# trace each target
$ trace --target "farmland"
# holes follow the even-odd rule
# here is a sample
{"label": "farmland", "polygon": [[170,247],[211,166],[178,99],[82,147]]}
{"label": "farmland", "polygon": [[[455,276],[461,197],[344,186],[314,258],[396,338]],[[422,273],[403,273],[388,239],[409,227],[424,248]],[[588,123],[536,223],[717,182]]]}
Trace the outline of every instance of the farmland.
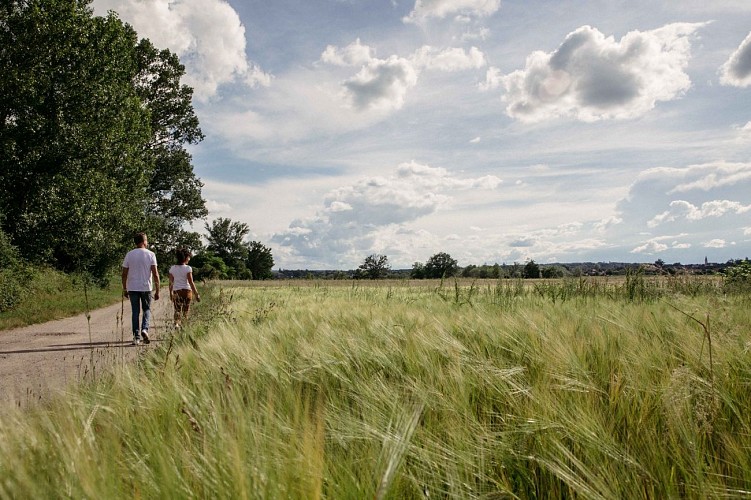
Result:
{"label": "farmland", "polygon": [[751,294],[742,290],[729,293],[717,278],[646,278],[638,275],[614,279],[429,281],[227,282],[213,284],[191,325],[161,342],[133,364],[72,391],[67,397],[28,411],[4,410],[0,425],[0,497],[198,498],[501,498],[572,497],[595,498],[737,497],[751,495],[751,327]]}

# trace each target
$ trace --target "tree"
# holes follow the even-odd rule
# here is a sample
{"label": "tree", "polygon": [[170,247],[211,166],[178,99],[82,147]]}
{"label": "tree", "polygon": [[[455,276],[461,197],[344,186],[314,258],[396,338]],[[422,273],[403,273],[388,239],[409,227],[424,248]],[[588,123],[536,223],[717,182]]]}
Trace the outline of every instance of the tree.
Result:
{"label": "tree", "polygon": [[151,239],[153,248],[169,250],[185,245],[185,241],[194,238],[182,228],[186,222],[205,217],[208,213],[201,195],[203,185],[193,172],[192,158],[185,148],[185,144],[194,144],[204,139],[192,106],[192,88],[179,83],[185,72],[176,55],[167,50],[157,50],[149,40],[141,40],[135,49],[138,71],[134,78],[134,85],[143,105],[149,110],[151,136],[143,148],[143,156],[153,172],[149,183],[144,228],[154,235]]}
{"label": "tree", "polygon": [[142,107],[131,81],[137,67],[133,52],[136,40],[135,32],[112,15],[106,18],[93,17],[84,0],[12,0],[5,3],[0,15],[0,162],[0,209],[5,215],[3,228],[23,256],[68,270],[85,268],[98,274],[104,273],[112,262],[119,259],[123,241],[132,235],[123,233],[123,228],[134,228],[142,213],[149,173],[139,151],[148,138],[148,111]]}
{"label": "tree", "polygon": [[410,273],[410,277],[414,279],[426,279],[425,269],[425,265],[420,262],[415,262],[413,265]]}
{"label": "tree", "polygon": [[178,84],[183,71],[175,56],[166,51],[157,52],[146,40],[139,43],[135,31],[111,13],[106,17],[94,17],[87,0],[7,0],[0,5],[0,187],[0,212],[6,215],[1,226],[23,257],[70,271],[79,270],[102,276],[119,261],[135,230],[146,230],[156,247],[176,244],[184,222],[206,215],[198,181],[193,174],[189,156],[181,145],[198,141],[202,137],[190,101],[190,89]]}
{"label": "tree", "polygon": [[384,278],[391,269],[387,255],[372,254],[365,258],[363,262],[358,269],[358,276],[362,276],[369,279],[377,279]]}
{"label": "tree", "polygon": [[190,263],[193,270],[193,276],[195,280],[224,279],[228,277],[229,269],[223,260],[207,250],[196,255],[191,259]]}
{"label": "tree", "polygon": [[436,254],[429,258],[425,265],[425,276],[428,278],[442,278],[454,276],[458,270],[457,261],[448,254],[444,252]]}
{"label": "tree", "polygon": [[226,264],[228,268],[227,277],[235,279],[267,279],[272,277],[271,270],[274,263],[272,254],[269,248],[256,241],[245,242],[245,237],[249,234],[250,230],[247,224],[226,218],[219,218],[205,224],[208,243],[206,250]]}
{"label": "tree", "polygon": [[534,260],[530,260],[525,264],[523,272],[523,278],[528,279],[533,279],[540,278],[541,276],[540,268],[538,264]]}
{"label": "tree", "polygon": [[206,237],[208,241],[207,250],[223,260],[227,265],[236,269],[239,263],[245,261],[247,257],[247,248],[244,243],[244,239],[250,231],[248,224],[221,217],[214,220],[210,223],[205,223],[205,228],[208,233]]}
{"label": "tree", "polygon": [[263,280],[272,278],[272,270],[274,263],[273,257],[271,249],[256,241],[252,241],[246,244],[247,253],[246,264],[247,268],[251,274],[252,279],[259,280]]}

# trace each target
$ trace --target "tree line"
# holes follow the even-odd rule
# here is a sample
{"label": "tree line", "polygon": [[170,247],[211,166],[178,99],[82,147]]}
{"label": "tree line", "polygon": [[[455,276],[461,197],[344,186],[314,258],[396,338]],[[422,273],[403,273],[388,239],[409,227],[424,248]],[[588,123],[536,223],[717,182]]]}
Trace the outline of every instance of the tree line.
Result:
{"label": "tree line", "polygon": [[[95,16],[88,0],[7,0],[0,3],[0,225],[0,271],[22,262],[47,266],[61,271],[83,273],[102,283],[119,264],[125,251],[132,246],[132,234],[145,231],[161,265],[173,262],[172,252],[179,247],[191,249],[200,268],[206,267],[210,276],[231,278],[268,277],[273,263],[269,249],[257,242],[244,242],[249,230],[246,224],[220,219],[205,225],[210,235],[205,249],[198,233],[185,228],[209,215],[201,191],[203,184],[195,174],[188,147],[204,139],[192,102],[193,89],[181,82],[186,70],[172,51],[157,48],[147,39],[140,39],[132,27],[120,20],[114,11],[103,17]],[[235,231],[229,248],[222,231],[226,226]]]}

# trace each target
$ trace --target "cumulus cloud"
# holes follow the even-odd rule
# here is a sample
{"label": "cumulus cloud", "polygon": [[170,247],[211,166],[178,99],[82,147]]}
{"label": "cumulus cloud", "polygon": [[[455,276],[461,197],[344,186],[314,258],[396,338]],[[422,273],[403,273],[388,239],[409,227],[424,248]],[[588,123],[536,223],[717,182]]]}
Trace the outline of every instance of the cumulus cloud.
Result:
{"label": "cumulus cloud", "polygon": [[325,196],[323,206],[312,218],[294,220],[286,231],[273,236],[272,241],[301,255],[312,258],[322,257],[331,252],[347,254],[356,250],[360,253],[373,250],[376,233],[389,226],[398,226],[433,213],[442,208],[450,206],[457,191],[490,190],[497,188],[502,182],[499,178],[492,176],[469,178],[458,177],[446,169],[410,162],[399,165],[390,175],[365,178],[352,184],[332,190]]}
{"label": "cumulus cloud", "polygon": [[653,228],[661,224],[668,222],[672,222],[678,219],[685,219],[691,221],[696,221],[711,217],[720,217],[728,213],[742,214],[751,211],[751,205],[744,205],[740,203],[726,200],[718,200],[706,202],[699,207],[683,200],[675,200],[670,203],[670,209],[656,216],[647,223],[648,227]]}
{"label": "cumulus cloud", "polygon": [[332,45],[328,45],[322,54],[320,60],[325,63],[341,66],[357,66],[366,64],[374,58],[374,50],[369,46],[361,44],[360,39],[358,38],[353,42],[342,49]]}
{"label": "cumulus cloud", "polygon": [[[670,251],[672,255],[690,255],[697,259],[696,253],[709,241],[716,240],[730,241],[741,237],[751,218],[751,206],[747,196],[751,189],[751,163],[714,162],[683,167],[662,167],[649,169],[642,172],[630,188],[627,196],[616,204],[616,215],[622,222],[603,231],[612,240],[619,240],[632,247],[632,253],[651,254]],[[669,228],[674,236],[653,236],[660,228]],[[730,246],[709,248],[730,250]]]}
{"label": "cumulus cloud", "polygon": [[407,92],[417,84],[420,73],[424,70],[433,70],[449,72],[480,68],[485,65],[485,56],[476,46],[466,50],[462,48],[451,48],[439,50],[429,46],[423,46],[408,58],[395,55],[382,59],[375,57],[375,50],[361,43],[359,37],[356,41],[343,48],[329,45],[321,55],[320,62],[338,66],[361,66],[360,72],[342,83],[343,92],[346,100],[353,109],[361,111],[366,110],[387,111],[400,109],[404,104]]}
{"label": "cumulus cloud", "polygon": [[400,109],[403,105],[408,90],[416,85],[419,74],[410,61],[396,56],[392,56],[385,60],[373,59],[354,76],[343,83],[346,95],[354,108],[360,110],[370,109],[383,110]]}
{"label": "cumulus cloud", "polygon": [[406,23],[419,23],[431,18],[445,18],[449,16],[459,16],[460,20],[467,17],[484,17],[494,14],[500,7],[500,0],[416,0],[413,10],[402,20]]}
{"label": "cumulus cloud", "polygon": [[197,100],[207,100],[216,94],[220,85],[235,82],[242,82],[250,86],[268,86],[273,78],[257,65],[247,59],[245,51],[246,42],[245,30],[236,11],[225,0],[94,0],[93,5],[96,13],[102,15],[112,9],[125,21],[132,25],[141,37],[149,38],[157,47],[168,48],[179,56],[186,69],[185,83],[193,87]]}
{"label": "cumulus cloud", "polygon": [[654,254],[662,252],[669,248],[667,245],[654,240],[651,240],[631,250],[631,253],[635,253]]}
{"label": "cumulus cloud", "polygon": [[585,121],[634,117],[642,115],[653,108],[658,101],[668,101],[680,97],[690,88],[691,82],[685,71],[690,55],[690,37],[704,24],[675,23],[650,31],[631,31],[618,41],[589,26],[584,26],[569,34],[557,50],[551,53],[537,51],[528,56],[525,68],[500,77],[496,71],[489,71],[483,88],[489,89],[501,84],[505,90],[503,98],[509,116],[525,121],[538,121],[567,115]]}
{"label": "cumulus cloud", "polygon": [[721,79],[721,83],[725,85],[740,87],[748,87],[751,83],[751,34],[750,32],[737,49],[723,65],[720,69]]}
{"label": "cumulus cloud", "polygon": [[704,248],[724,248],[727,246],[727,242],[725,240],[721,239],[713,239],[711,240],[703,243]]}

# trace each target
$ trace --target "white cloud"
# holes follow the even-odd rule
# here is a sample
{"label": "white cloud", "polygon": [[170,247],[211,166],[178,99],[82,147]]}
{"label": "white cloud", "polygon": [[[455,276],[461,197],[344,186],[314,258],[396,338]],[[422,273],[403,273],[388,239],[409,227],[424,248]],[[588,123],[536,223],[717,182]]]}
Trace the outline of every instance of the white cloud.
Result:
{"label": "white cloud", "polygon": [[713,239],[711,240],[703,243],[704,248],[724,248],[727,246],[727,242],[725,240],[721,239]]}
{"label": "white cloud", "polygon": [[223,0],[94,0],[93,5],[97,14],[103,15],[110,10],[117,12],[122,19],[132,25],[141,37],[149,38],[158,48],[168,48],[179,56],[186,69],[185,83],[194,88],[196,100],[206,100],[217,94],[220,85],[235,82],[242,82],[252,87],[269,85],[272,77],[257,65],[247,59],[245,51],[245,30],[237,13],[230,4]]}
{"label": "white cloud", "polygon": [[475,47],[471,47],[468,52],[461,48],[449,48],[441,51],[429,46],[424,46],[417,51],[413,57],[416,66],[450,72],[472,69],[478,69],[486,65],[484,54]]}
{"label": "white cloud", "polygon": [[357,66],[366,64],[374,58],[374,50],[369,46],[361,44],[360,39],[358,38],[353,42],[342,49],[332,45],[328,45],[322,54],[320,60],[324,63],[341,66]]}
{"label": "white cloud", "polygon": [[281,247],[287,247],[288,256],[301,255],[312,261],[337,253],[345,255],[356,255],[376,250],[376,235],[382,233],[389,226],[401,227],[405,224],[450,206],[458,192],[474,192],[478,190],[492,190],[500,186],[501,180],[493,176],[470,178],[459,177],[442,168],[428,166],[413,161],[399,165],[391,175],[363,178],[349,185],[332,190],[324,198],[323,207],[311,218],[294,220],[286,230],[273,236],[272,241]]}
{"label": "white cloud", "polygon": [[727,200],[717,200],[705,202],[699,207],[683,200],[675,200],[670,203],[670,209],[656,216],[647,223],[648,227],[653,228],[663,223],[672,222],[678,219],[685,219],[691,221],[696,221],[711,217],[720,217],[728,213],[742,214],[751,211],[751,205],[743,205],[740,203]]}
{"label": "white cloud", "polygon": [[731,187],[748,183],[751,179],[751,164],[737,163],[722,163],[710,165],[700,165],[692,166],[687,169],[660,168],[651,170],[652,174],[661,175],[681,174],[687,180],[678,184],[668,192],[668,194],[683,193],[696,190],[708,191],[726,187]]}
{"label": "white cloud", "polygon": [[632,253],[654,254],[663,252],[669,248],[668,245],[659,242],[655,240],[650,240],[645,243],[631,250],[631,254]]}
{"label": "white cloud", "polygon": [[361,66],[360,71],[354,76],[344,81],[342,87],[345,99],[355,111],[391,111],[403,108],[408,91],[417,85],[420,73],[424,70],[433,70],[449,72],[480,68],[485,65],[485,56],[476,46],[466,50],[462,48],[451,48],[440,50],[425,45],[408,58],[392,55],[385,59],[375,58],[373,48],[362,44],[358,39],[344,48],[329,45],[321,55],[320,62],[340,66]]}
{"label": "white cloud", "polygon": [[[569,34],[559,48],[551,53],[537,51],[528,56],[525,68],[499,78],[506,92],[503,98],[509,116],[525,121],[538,121],[563,116],[569,116],[585,121],[619,118],[630,118],[642,115],[653,108],[657,101],[668,101],[680,97],[690,88],[691,82],[685,71],[690,55],[690,37],[704,24],[675,23],[650,31],[631,31],[618,41],[589,26],[584,26]],[[497,73],[489,71],[483,88],[491,88],[498,83]]]}
{"label": "white cloud", "polygon": [[407,91],[417,84],[418,73],[409,60],[395,56],[392,56],[385,60],[373,59],[356,75],[343,83],[346,95],[351,105],[358,110],[397,110],[403,106]]}
{"label": "white cloud", "polygon": [[207,199],[205,204],[207,209],[210,212],[215,215],[217,215],[230,212],[232,210],[232,206],[230,204],[216,201],[215,200]]}
{"label": "white cloud", "polygon": [[751,34],[750,32],[737,49],[723,65],[720,69],[721,78],[720,79],[721,83],[725,85],[740,87],[748,87],[751,83]]}
{"label": "white cloud", "polygon": [[406,23],[418,23],[426,20],[429,18],[443,18],[454,15],[458,17],[460,21],[469,17],[482,17],[494,14],[500,7],[500,0],[416,0],[413,10],[402,20]]}
{"label": "white cloud", "polygon": [[479,86],[480,90],[487,91],[492,90],[498,88],[502,85],[503,77],[502,73],[500,69],[495,67],[489,67],[486,73],[486,77],[485,81],[480,83]]}
{"label": "white cloud", "polygon": [[745,227],[744,230],[743,234],[746,236],[751,236],[751,227]]}

